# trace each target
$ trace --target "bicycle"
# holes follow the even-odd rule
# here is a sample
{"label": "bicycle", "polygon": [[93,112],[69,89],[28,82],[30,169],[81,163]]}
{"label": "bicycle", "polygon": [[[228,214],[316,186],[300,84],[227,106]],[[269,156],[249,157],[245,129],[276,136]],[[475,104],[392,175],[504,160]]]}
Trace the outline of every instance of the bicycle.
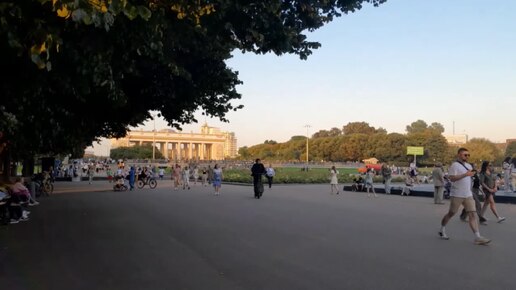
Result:
{"label": "bicycle", "polygon": [[48,196],[53,193],[54,187],[54,186],[51,180],[49,179],[44,179],[41,184],[41,189],[44,195]]}
{"label": "bicycle", "polygon": [[141,189],[146,185],[150,185],[148,186],[152,189],[156,188],[157,184],[157,180],[153,177],[149,176],[143,179],[139,179],[137,185],[139,189]]}
{"label": "bicycle", "polygon": [[125,178],[122,176],[115,176],[115,183],[113,187],[113,190],[116,191],[127,191],[128,187],[125,184]]}
{"label": "bicycle", "polygon": [[[51,179],[47,177],[43,177],[43,175],[41,174],[36,174],[32,176],[32,180],[35,184],[36,195],[37,197],[42,196],[49,196],[53,193],[54,187],[53,183]],[[31,184],[27,184],[28,187]]]}

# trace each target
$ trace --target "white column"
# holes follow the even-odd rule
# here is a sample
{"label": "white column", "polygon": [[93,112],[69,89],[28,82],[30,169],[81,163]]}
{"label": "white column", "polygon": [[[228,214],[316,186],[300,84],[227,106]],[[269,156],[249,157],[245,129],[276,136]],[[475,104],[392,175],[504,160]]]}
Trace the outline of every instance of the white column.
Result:
{"label": "white column", "polygon": [[193,145],[194,144],[190,143],[188,145],[189,149],[188,147],[189,151],[189,159],[193,159]]}
{"label": "white column", "polygon": [[162,153],[165,159],[168,159],[168,145],[169,143],[165,141],[165,142],[161,144],[162,148],[161,146],[162,150]]}

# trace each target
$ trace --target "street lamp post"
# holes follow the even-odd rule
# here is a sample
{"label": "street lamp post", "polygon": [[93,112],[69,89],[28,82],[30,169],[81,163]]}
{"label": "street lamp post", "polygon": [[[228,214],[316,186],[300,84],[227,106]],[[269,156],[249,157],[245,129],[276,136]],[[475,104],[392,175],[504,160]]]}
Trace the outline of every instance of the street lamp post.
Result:
{"label": "street lamp post", "polygon": [[306,136],[306,170],[308,170],[309,154],[309,143],[308,145],[309,138],[308,131],[311,126],[307,124],[307,125],[303,126],[305,127],[307,131]]}

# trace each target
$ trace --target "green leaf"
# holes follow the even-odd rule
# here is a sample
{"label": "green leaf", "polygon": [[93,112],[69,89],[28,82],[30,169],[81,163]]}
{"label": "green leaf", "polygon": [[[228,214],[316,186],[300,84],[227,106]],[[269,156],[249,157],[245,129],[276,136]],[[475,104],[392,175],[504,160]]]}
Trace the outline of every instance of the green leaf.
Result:
{"label": "green leaf", "polygon": [[146,20],[150,19],[150,18],[152,15],[151,11],[146,7],[144,6],[138,6],[138,13],[142,19]]}
{"label": "green leaf", "polygon": [[127,5],[125,9],[124,8],[124,13],[127,17],[128,19],[133,20],[138,16],[138,9],[135,7],[131,5]]}

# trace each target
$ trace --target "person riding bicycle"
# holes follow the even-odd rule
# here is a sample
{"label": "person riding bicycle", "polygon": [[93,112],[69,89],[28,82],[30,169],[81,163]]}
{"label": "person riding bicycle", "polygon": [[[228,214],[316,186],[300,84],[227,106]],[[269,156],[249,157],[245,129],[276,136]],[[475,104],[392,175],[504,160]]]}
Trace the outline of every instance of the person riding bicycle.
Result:
{"label": "person riding bicycle", "polygon": [[140,174],[138,176],[138,180],[141,180],[145,182],[147,177],[149,176],[149,174],[146,166],[145,168],[144,166],[143,170],[141,170]]}

